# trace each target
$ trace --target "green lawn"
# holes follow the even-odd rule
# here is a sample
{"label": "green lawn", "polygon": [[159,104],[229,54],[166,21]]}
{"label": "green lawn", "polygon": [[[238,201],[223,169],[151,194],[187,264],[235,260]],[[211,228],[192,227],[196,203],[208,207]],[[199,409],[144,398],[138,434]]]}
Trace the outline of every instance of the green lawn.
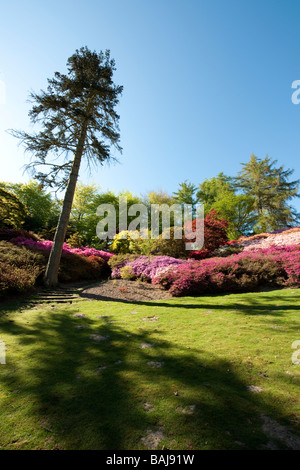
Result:
{"label": "green lawn", "polygon": [[215,449],[229,449],[300,448],[299,408],[299,390],[300,366],[292,363],[292,343],[300,338],[300,292],[297,288],[278,291],[194,298],[179,298],[150,303],[82,302],[65,305],[26,307],[21,302],[0,308],[0,340],[6,343],[6,364],[0,364],[0,449],[143,449],[150,448],[178,450]]}

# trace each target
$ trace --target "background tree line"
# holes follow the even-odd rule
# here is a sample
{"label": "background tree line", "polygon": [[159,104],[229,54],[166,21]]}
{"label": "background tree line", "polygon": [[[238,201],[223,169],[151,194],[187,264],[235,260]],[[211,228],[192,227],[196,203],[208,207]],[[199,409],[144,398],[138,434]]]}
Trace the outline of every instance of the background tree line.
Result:
{"label": "background tree line", "polygon": [[[203,204],[205,214],[214,209],[229,222],[227,235],[231,239],[235,239],[242,235],[247,235],[268,231],[274,231],[299,224],[299,215],[291,205],[292,198],[299,197],[298,192],[299,180],[291,180],[292,170],[285,170],[283,166],[278,166],[276,161],[266,156],[263,160],[251,154],[249,161],[243,165],[241,170],[236,177],[227,176],[222,171],[217,176],[204,180],[198,187],[186,180],[180,184],[177,190],[171,194],[162,191],[152,191],[143,196],[135,195],[129,191],[124,191],[117,193],[110,191],[103,192],[100,187],[93,184],[78,183],[76,189],[69,223],[66,238],[73,240],[73,244],[86,244],[100,248],[105,244],[96,237],[96,226],[100,218],[96,214],[97,207],[102,204],[112,204],[116,210],[117,220],[119,216],[119,196],[127,196],[128,208],[133,204],[145,204],[148,208],[150,215],[151,204]],[[25,184],[0,182],[0,223],[2,227],[17,227],[32,231],[48,239],[53,239],[63,200],[53,196],[38,182],[33,180]],[[128,223],[135,218],[128,217]]]}

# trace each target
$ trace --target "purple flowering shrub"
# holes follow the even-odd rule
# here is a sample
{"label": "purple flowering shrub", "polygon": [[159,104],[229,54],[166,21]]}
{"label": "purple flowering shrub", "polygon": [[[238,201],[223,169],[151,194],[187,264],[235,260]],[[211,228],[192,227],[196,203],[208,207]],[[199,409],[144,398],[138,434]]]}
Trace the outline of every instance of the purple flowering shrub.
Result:
{"label": "purple flowering shrub", "polygon": [[[88,246],[80,248],[72,248],[66,243],[64,243],[62,253],[69,253],[87,257],[92,256],[97,256],[103,258],[106,262],[115,254],[107,252],[101,250],[97,250],[93,248],[88,247]],[[35,249],[40,250],[50,251],[52,247],[53,241],[48,240],[38,241],[23,237],[17,237],[10,240],[10,242],[20,246],[24,246]]]}
{"label": "purple flowering shrub", "polygon": [[[142,255],[133,260],[129,258],[126,259],[116,267],[112,271],[111,278],[122,278],[122,269],[124,273],[130,270],[131,278],[134,279],[141,279],[145,281],[149,281],[158,275],[167,271],[171,269],[176,268],[181,265],[186,261],[167,256],[148,256]],[[123,270],[126,266],[127,270]]]}
{"label": "purple flowering shrub", "polygon": [[275,247],[244,252],[224,258],[212,258],[201,261],[197,261],[185,262],[173,270],[158,274],[152,278],[152,283],[161,285],[170,291],[174,296],[191,295],[198,295],[212,293],[253,291],[265,286],[279,287],[294,286],[300,286],[300,245],[280,247]]}

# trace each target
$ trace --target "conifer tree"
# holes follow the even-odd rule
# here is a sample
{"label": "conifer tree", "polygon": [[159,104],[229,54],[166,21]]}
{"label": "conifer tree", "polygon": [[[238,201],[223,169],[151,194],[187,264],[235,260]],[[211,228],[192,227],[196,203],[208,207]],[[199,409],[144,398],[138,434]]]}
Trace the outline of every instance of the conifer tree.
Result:
{"label": "conifer tree", "polygon": [[272,160],[268,155],[264,159],[260,159],[252,154],[248,163],[244,164],[242,170],[235,180],[236,187],[249,196],[253,197],[253,208],[256,214],[257,221],[255,229],[259,232],[263,231],[272,230],[293,226],[299,221],[299,216],[290,204],[290,200],[295,197],[299,197],[298,190],[299,184],[299,180],[289,181],[290,176],[293,174],[294,170],[286,169],[282,166],[276,167],[277,160]]}
{"label": "conifer tree", "polygon": [[[77,50],[67,61],[67,75],[56,72],[53,79],[48,79],[48,90],[30,94],[34,104],[29,114],[32,124],[39,124],[40,130],[36,133],[31,134],[21,131],[11,131],[12,134],[21,140],[25,147],[34,157],[26,168],[34,172],[35,178],[45,185],[61,189],[66,188],[62,209],[55,234],[53,246],[50,254],[45,276],[45,285],[50,286],[56,286],[58,279],[58,270],[78,177],[81,161],[86,156],[89,166],[93,163],[101,165],[105,162],[112,159],[111,146],[121,151],[119,144],[120,135],[118,125],[119,117],[115,110],[122,87],[114,84],[112,79],[115,68],[115,62],[110,57],[110,52],[91,52],[87,47]],[[60,156],[64,156],[64,161],[60,161]],[[46,167],[44,172],[38,170]]]}

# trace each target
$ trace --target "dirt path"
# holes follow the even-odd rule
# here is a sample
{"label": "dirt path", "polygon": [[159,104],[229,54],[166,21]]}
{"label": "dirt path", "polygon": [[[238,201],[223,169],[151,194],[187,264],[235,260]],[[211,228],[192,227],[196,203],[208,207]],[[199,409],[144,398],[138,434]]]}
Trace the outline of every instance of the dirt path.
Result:
{"label": "dirt path", "polygon": [[92,300],[111,300],[129,302],[141,301],[141,302],[173,298],[170,293],[159,286],[155,286],[148,283],[133,281],[122,280],[118,279],[119,280],[109,280],[98,283],[85,289],[81,289],[80,296]]}

